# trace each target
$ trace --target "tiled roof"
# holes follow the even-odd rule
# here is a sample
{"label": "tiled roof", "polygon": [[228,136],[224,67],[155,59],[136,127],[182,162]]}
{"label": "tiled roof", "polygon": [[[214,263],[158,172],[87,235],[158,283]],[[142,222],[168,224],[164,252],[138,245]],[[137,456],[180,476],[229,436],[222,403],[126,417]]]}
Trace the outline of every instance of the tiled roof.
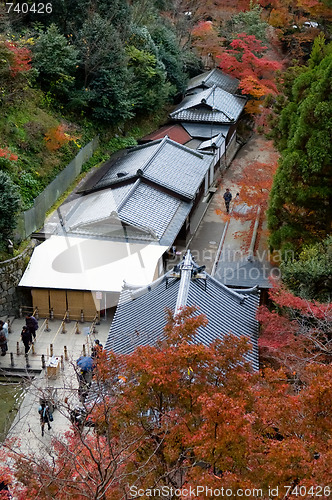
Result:
{"label": "tiled roof", "polygon": [[[257,345],[258,323],[255,317],[256,311],[259,304],[259,296],[256,289],[246,290],[240,293],[231,290],[204,272],[194,276],[194,271],[199,272],[189,252],[181,266],[187,265],[187,272],[183,266],[178,275],[170,272],[163,276],[147,287],[140,289],[131,289],[127,287],[121,292],[120,299],[109,333],[105,348],[123,354],[129,354],[139,345],[154,345],[158,339],[162,338],[164,327],[166,323],[165,308],[175,311],[179,307],[196,305],[199,309],[198,313],[206,314],[208,321],[208,325],[199,329],[197,338],[197,342],[207,345],[229,333],[234,334],[237,338],[246,337],[251,341],[252,349],[247,356],[254,368],[258,370],[258,349]],[[188,266],[188,257],[190,261]]]}
{"label": "tiled roof", "polygon": [[169,140],[167,140],[154,159],[143,171],[143,178],[148,179],[173,191],[192,199],[194,198],[197,190],[201,184],[210,165],[213,160],[213,156],[205,156]]}
{"label": "tiled roof", "polygon": [[[158,149],[159,145],[159,141],[140,146],[131,148],[127,150],[127,154],[119,158],[116,162],[111,165],[109,169],[104,175],[96,184],[93,188],[99,189],[110,185],[116,182],[122,181],[124,178],[128,179],[136,176],[136,171],[149,160]],[[127,174],[119,178],[118,174]]]}
{"label": "tiled roof", "polygon": [[[187,202],[144,183],[140,178],[125,185],[116,186],[77,199],[74,206],[66,217],[66,232],[83,235],[100,236],[118,238],[128,238],[144,240],[155,240],[162,244],[171,245],[174,241],[192,207],[192,202]],[[130,225],[125,231],[121,223]]]}
{"label": "tiled roof", "polygon": [[266,261],[262,262],[258,260],[249,261],[246,259],[228,262],[223,260],[219,263],[214,276],[217,280],[229,286],[236,287],[250,287],[256,285],[261,289],[267,289],[272,287],[272,284],[269,278],[278,278],[280,272],[278,267],[273,267],[270,262]]}
{"label": "tiled roof", "polygon": [[182,201],[172,196],[144,183],[140,182],[136,188],[120,209],[119,214],[120,219],[125,222],[135,226],[149,228],[154,232],[161,244],[172,244],[174,241],[192,207],[192,203]]}
{"label": "tiled roof", "polygon": [[224,73],[218,68],[215,68],[212,70],[196,76],[189,80],[187,88],[187,92],[198,87],[211,87],[215,85],[228,92],[233,94],[237,91],[239,84],[239,80],[231,76]]}
{"label": "tiled roof", "polygon": [[[95,186],[96,189],[113,185],[117,183],[136,178],[139,176],[189,199],[193,199],[206,174],[213,159],[211,155],[201,153],[192,150],[171,140],[167,137],[142,146],[131,148],[126,155],[120,158],[100,180]],[[116,175],[120,172],[127,172],[126,176],[120,178]]]}
{"label": "tiled roof", "polygon": [[184,144],[190,140],[191,138],[184,128],[179,124],[170,124],[164,126],[148,135],[142,138],[141,141],[150,141],[159,139],[165,137],[166,135],[172,140],[180,144]]}
{"label": "tiled roof", "polygon": [[198,123],[182,122],[182,125],[191,137],[204,139],[204,138],[208,139],[213,137],[221,133],[225,138],[230,130],[230,125],[209,124],[203,123]]}
{"label": "tiled roof", "polygon": [[213,87],[194,95],[188,97],[169,115],[172,119],[176,120],[198,122],[231,124],[237,121],[246,103],[246,99],[238,96],[233,95],[219,88],[214,85]]}
{"label": "tiled roof", "polygon": [[199,147],[202,142],[202,140],[198,139],[191,139],[190,141],[186,143],[186,147],[187,147],[194,150],[198,150]]}
{"label": "tiled roof", "polygon": [[104,220],[110,217],[113,212],[117,212],[118,206],[121,201],[128,193],[135,181],[126,185],[117,187],[117,189],[109,189],[100,191],[78,198],[72,210],[66,217],[66,227],[68,231],[72,230],[82,225]]}

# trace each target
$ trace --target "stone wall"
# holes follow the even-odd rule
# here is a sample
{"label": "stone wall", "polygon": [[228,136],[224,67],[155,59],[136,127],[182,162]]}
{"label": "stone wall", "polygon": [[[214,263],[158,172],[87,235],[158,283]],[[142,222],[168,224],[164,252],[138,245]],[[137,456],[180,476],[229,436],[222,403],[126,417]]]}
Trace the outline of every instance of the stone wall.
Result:
{"label": "stone wall", "polygon": [[34,239],[25,250],[19,255],[11,259],[1,262],[0,263],[0,316],[13,315],[17,315],[19,306],[24,296],[24,292],[18,290],[17,286],[27,266],[36,243]]}

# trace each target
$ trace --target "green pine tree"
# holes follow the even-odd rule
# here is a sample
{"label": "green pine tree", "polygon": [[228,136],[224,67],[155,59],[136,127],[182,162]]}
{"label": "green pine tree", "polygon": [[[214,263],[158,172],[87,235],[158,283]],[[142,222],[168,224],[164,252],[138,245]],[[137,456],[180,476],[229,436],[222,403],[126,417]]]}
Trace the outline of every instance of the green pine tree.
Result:
{"label": "green pine tree", "polygon": [[281,152],[281,158],[271,192],[268,213],[268,224],[271,232],[270,241],[273,248],[286,250],[290,248],[296,252],[305,244],[313,243],[324,238],[330,232],[331,214],[329,204],[332,196],[331,185],[331,155],[332,151],[331,140],[332,114],[331,84],[332,80],[332,54],[327,54],[318,65],[314,65],[295,79],[292,89],[292,97],[281,113],[278,128],[278,145]]}

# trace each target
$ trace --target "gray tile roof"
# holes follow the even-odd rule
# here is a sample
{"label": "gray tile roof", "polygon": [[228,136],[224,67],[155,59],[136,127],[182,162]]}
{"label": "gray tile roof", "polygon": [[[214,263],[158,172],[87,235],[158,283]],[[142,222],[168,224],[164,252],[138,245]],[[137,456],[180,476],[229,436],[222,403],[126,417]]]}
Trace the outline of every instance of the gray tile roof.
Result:
{"label": "gray tile roof", "polygon": [[[100,236],[125,239],[127,237],[134,239],[159,241],[160,244],[171,245],[174,241],[192,207],[192,202],[182,200],[145,183],[140,178],[123,186],[119,185],[90,194],[77,199],[74,206],[66,218],[66,229],[68,233],[95,236]],[[122,222],[129,226],[125,231]]]}
{"label": "gray tile roof", "polygon": [[192,139],[186,143],[186,147],[187,147],[194,150],[198,150],[198,149],[202,142],[202,140],[198,139]]}
{"label": "gray tile roof", "polygon": [[126,185],[117,187],[116,189],[109,189],[86,195],[79,198],[71,211],[66,217],[66,227],[67,231],[73,230],[82,225],[104,220],[109,218],[113,212],[117,212],[119,204],[127,195],[134,183],[134,181]]}
{"label": "gray tile roof", "polygon": [[[211,155],[200,153],[171,140],[167,137],[141,146],[131,148],[126,155],[120,158],[100,180],[95,186],[96,189],[109,186],[124,181],[124,179],[133,179],[139,176],[181,195],[189,199],[193,199],[206,174],[213,159]],[[121,172],[127,172],[126,176],[119,178],[117,174]]]}
{"label": "gray tile roof", "polygon": [[228,261],[221,261],[218,265],[214,277],[219,281],[229,286],[236,287],[251,287],[256,285],[261,289],[266,289],[271,288],[272,285],[268,278],[279,277],[279,267],[273,267],[270,262],[266,261],[262,262],[258,260],[248,261],[245,257],[243,260],[227,262]]}
{"label": "gray tile roof", "polygon": [[194,198],[197,190],[201,184],[214,157],[202,155],[186,147],[168,140],[160,150],[155,158],[143,171],[143,177],[189,198]]}
{"label": "gray tile roof", "polygon": [[172,244],[183,224],[192,207],[192,203],[183,201],[142,182],[139,182],[136,188],[121,207],[119,211],[119,216],[121,220],[137,227],[144,227],[153,230],[158,240],[163,244]]}
{"label": "gray tile roof", "polygon": [[230,125],[209,124],[201,123],[196,123],[184,122],[180,124],[185,128],[185,129],[191,137],[196,138],[206,139],[211,138],[221,133],[225,138],[230,130]]}
{"label": "gray tile roof", "polygon": [[[126,154],[119,158],[116,162],[111,165],[109,170],[104,175],[97,183],[94,187],[98,189],[109,186],[115,182],[122,181],[125,177],[126,179],[137,176],[136,175],[137,170],[143,166],[154,154],[158,149],[160,141],[155,141],[148,144],[128,149]],[[120,177],[117,176],[122,174],[124,173],[127,175]]]}
{"label": "gray tile roof", "polygon": [[188,97],[169,115],[173,119],[179,121],[204,122],[209,123],[221,123],[228,124],[235,123],[238,119],[243,110],[246,103],[246,98],[233,95],[219,88],[214,85],[213,87],[194,95]]}
{"label": "gray tile roof", "polygon": [[210,276],[203,272],[194,278],[191,272],[198,267],[191,261],[191,267],[187,273],[182,269],[181,274],[176,276],[170,272],[157,280],[149,286],[141,289],[134,289],[128,286],[121,292],[120,299],[109,333],[105,348],[121,354],[129,354],[139,345],[153,345],[163,336],[163,329],[166,323],[165,309],[168,308],[175,312],[176,307],[187,305],[189,306],[196,305],[199,309],[198,313],[206,314],[208,321],[208,325],[198,331],[197,342],[207,345],[216,339],[230,333],[239,338],[246,337],[251,341],[252,349],[247,356],[254,368],[258,370],[258,349],[257,345],[258,331],[258,323],[255,317],[256,311],[259,304],[259,296],[254,289],[244,291],[240,293],[233,291]]}
{"label": "gray tile roof", "polygon": [[200,87],[206,88],[215,85],[228,92],[233,94],[237,91],[239,84],[239,80],[231,76],[224,73],[218,68],[215,68],[212,70],[196,76],[189,80],[187,87],[187,91]]}

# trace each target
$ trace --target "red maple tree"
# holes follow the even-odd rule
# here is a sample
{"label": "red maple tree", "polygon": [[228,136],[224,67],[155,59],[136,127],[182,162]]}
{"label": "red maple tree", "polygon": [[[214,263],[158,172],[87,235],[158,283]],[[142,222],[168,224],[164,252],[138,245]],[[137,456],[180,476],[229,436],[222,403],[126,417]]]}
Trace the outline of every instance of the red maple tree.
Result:
{"label": "red maple tree", "polygon": [[18,156],[10,151],[8,148],[1,148],[0,146],[0,158],[4,158],[9,160],[12,161],[16,161],[18,158]]}
{"label": "red maple tree", "polygon": [[[268,47],[263,45],[261,41],[256,39],[255,36],[242,33],[230,43],[229,47],[221,49],[220,53],[217,57],[219,60],[219,66],[224,72],[232,75],[240,80],[240,87],[243,93],[249,95],[254,99],[259,101],[264,96],[277,93],[275,81],[275,72],[283,67],[279,61],[269,59],[268,57],[263,57]],[[249,112],[257,112],[259,108],[249,101],[247,108]]]}
{"label": "red maple tree", "polygon": [[12,77],[16,77],[17,74],[27,72],[31,69],[31,51],[27,48],[23,46],[19,46],[17,43],[13,42],[5,41],[5,45],[13,55],[13,59],[10,63],[10,70]]}
{"label": "red maple tree", "polygon": [[55,151],[59,149],[66,144],[71,141],[78,138],[69,134],[67,128],[65,124],[60,124],[55,127],[50,128],[45,135],[44,139],[46,143],[46,146],[49,151]]}
{"label": "red maple tree", "polygon": [[259,341],[262,352],[267,359],[275,359],[292,373],[296,373],[303,378],[302,372],[308,364],[320,364],[330,363],[332,352],[332,309],[331,304],[322,304],[315,301],[310,301],[297,297],[280,285],[275,285],[269,292],[270,297],[274,304],[272,309],[265,306],[260,307],[257,317],[263,327]]}

